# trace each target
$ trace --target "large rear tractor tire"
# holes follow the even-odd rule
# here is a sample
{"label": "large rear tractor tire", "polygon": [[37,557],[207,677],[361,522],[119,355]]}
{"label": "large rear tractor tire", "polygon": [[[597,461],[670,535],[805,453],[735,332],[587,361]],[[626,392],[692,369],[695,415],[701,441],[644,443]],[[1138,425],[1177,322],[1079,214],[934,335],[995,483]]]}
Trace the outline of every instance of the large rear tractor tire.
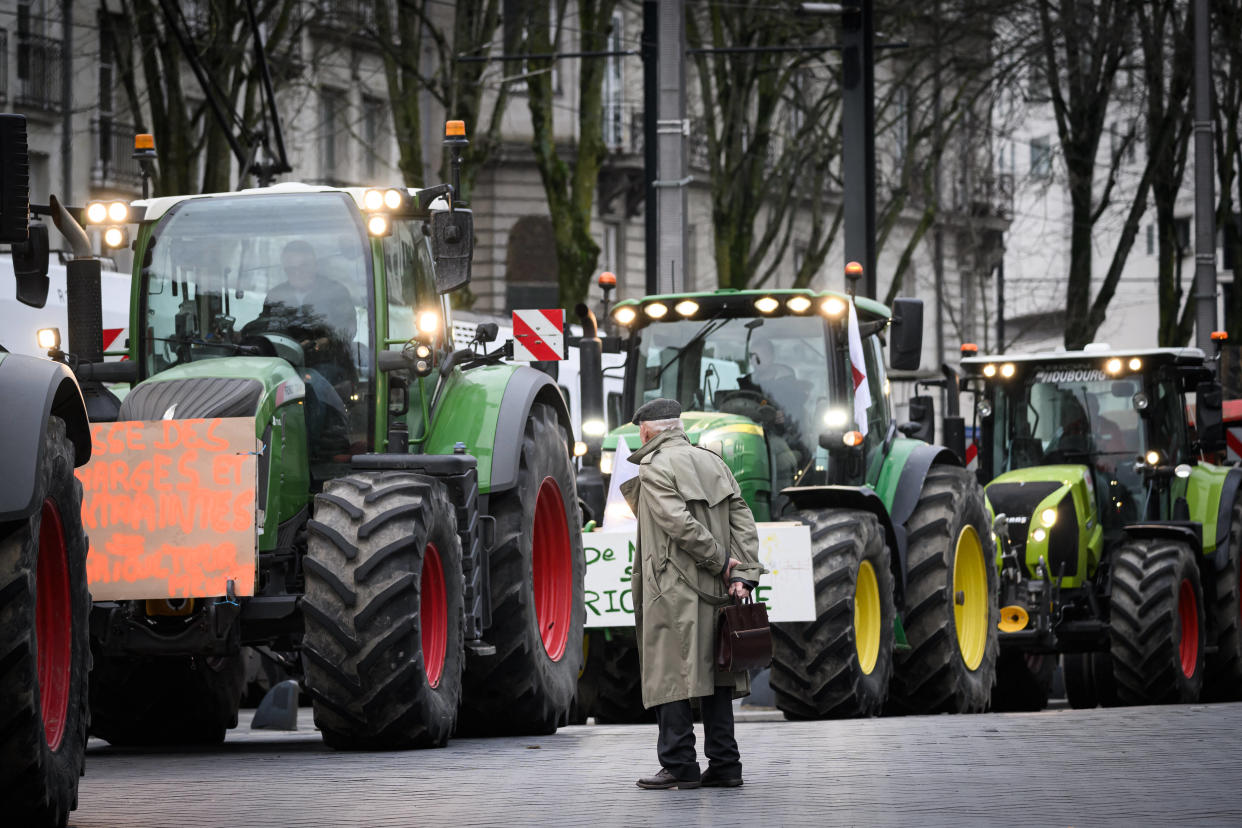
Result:
{"label": "large rear tractor tire", "polygon": [[1180,541],[1156,538],[1123,542],[1115,551],[1112,572],[1110,639],[1118,702],[1128,705],[1196,702],[1200,696],[1205,670],[1205,616],[1199,571],[1189,544]]}
{"label": "large rear tractor tire", "polygon": [[186,745],[209,745],[223,742],[228,729],[237,726],[239,706],[244,686],[244,664],[240,654],[225,657],[112,655],[96,652],[90,688],[92,714],[91,733],[117,746]]}
{"label": "large rear tractor tire", "polygon": [[1213,600],[1208,610],[1212,628],[1215,632],[1216,651],[1208,655],[1202,698],[1206,701],[1236,701],[1242,699],[1242,497],[1232,505],[1229,535],[1229,547],[1226,565],[1215,573]]}
{"label": "large rear tractor tire", "polygon": [[496,648],[496,654],[473,659],[466,674],[459,727],[461,733],[484,736],[552,733],[567,722],[574,702],[583,654],[581,645],[585,612],[583,600],[585,563],[574,472],[569,453],[569,437],[550,406],[536,402],[525,425],[516,486],[494,497],[490,509],[495,521],[496,545],[489,555],[492,623],[483,637]]}
{"label": "large rear tractor tire", "polygon": [[997,662],[996,683],[992,691],[991,710],[998,712],[1034,712],[1042,710],[1047,706],[1057,664],[1057,658],[1054,654],[1038,653],[1027,653],[1015,650],[1001,652]]}
{"label": "large rear tractor tire", "polygon": [[8,824],[64,826],[77,803],[78,780],[82,772],[89,719],[87,680],[90,664],[88,619],[90,604],[86,575],[87,542],[81,522],[81,487],[74,475],[74,450],[62,419],[52,417],[43,438],[43,455],[36,482],[36,509],[28,519],[4,526],[0,542],[0,794]]}
{"label": "large rear tractor tire", "polygon": [[906,595],[902,622],[911,650],[898,653],[886,713],[972,713],[986,710],[990,702],[998,654],[998,580],[993,543],[981,492],[970,471],[955,466],[933,466],[927,473],[918,504],[906,524],[908,532]]}
{"label": "large rear tractor tire", "polygon": [[884,533],[875,515],[864,511],[843,509],[801,510],[795,516],[810,527],[816,612],[814,622],[773,624],[773,657],[770,678],[776,705],[788,719],[840,718],[878,715],[887,694],[893,663],[893,578]]}
{"label": "large rear tractor tire", "polygon": [[1112,657],[1109,652],[1093,652],[1091,653],[1067,653],[1062,656],[1062,665],[1065,682],[1067,700],[1073,709],[1091,709],[1097,706],[1112,707],[1117,705],[1116,685],[1113,676]]}
{"label": "large rear tractor tire", "polygon": [[637,643],[632,632],[614,632],[609,641],[602,630],[594,629],[587,632],[586,659],[582,675],[579,680],[579,702],[585,715],[594,717],[597,724],[625,724],[652,723],[656,721],[655,709],[643,708]]}
{"label": "large rear tractor tire", "polygon": [[328,745],[345,750],[403,749],[445,746],[454,729],[460,698],[463,663],[464,583],[455,512],[443,483],[421,474],[383,472],[356,474],[329,482],[315,501],[315,518],[308,523],[303,651],[306,685],[312,700],[315,721]]}

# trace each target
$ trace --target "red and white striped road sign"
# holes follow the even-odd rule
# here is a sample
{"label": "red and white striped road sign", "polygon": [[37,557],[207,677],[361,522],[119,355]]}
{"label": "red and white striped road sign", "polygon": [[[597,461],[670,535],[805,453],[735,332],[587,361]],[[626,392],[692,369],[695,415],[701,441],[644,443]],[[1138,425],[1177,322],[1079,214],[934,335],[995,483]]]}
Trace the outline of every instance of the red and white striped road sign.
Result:
{"label": "red and white striped road sign", "polygon": [[563,309],[548,310],[542,309],[533,310],[517,310],[513,312],[514,352],[513,359],[517,361],[552,361],[564,359],[565,345],[564,333],[565,321],[565,313]]}

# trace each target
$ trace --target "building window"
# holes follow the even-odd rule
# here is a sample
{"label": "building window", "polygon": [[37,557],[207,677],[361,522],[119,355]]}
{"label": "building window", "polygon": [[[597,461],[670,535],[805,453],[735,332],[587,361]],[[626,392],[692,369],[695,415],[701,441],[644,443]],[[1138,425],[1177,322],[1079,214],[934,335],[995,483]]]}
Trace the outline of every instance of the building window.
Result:
{"label": "building window", "polygon": [[1052,177],[1052,157],[1049,137],[1045,136],[1031,139],[1030,146],[1030,178],[1044,180]]}
{"label": "building window", "polygon": [[[622,58],[616,54],[606,59],[603,87],[604,115],[603,124],[603,134],[605,145],[610,149],[615,150],[621,148],[623,141],[623,120],[624,82]],[[622,33],[622,15],[620,11],[615,11],[612,17],[611,27],[608,34],[606,51],[617,52],[625,49]]]}
{"label": "building window", "polygon": [[16,39],[18,88],[15,98],[16,106],[48,111],[59,111],[61,88],[61,41],[42,36],[46,20],[41,4],[21,3],[17,7],[17,26]]}
{"label": "building window", "polygon": [[615,221],[604,221],[603,226],[603,236],[600,254],[600,269],[610,271],[616,275],[619,269],[619,253],[620,223]]}
{"label": "building window", "polygon": [[389,162],[389,151],[387,106],[381,98],[364,97],[362,102],[363,114],[364,171],[369,183],[374,184],[379,177],[384,174]]}
{"label": "building window", "polygon": [[344,180],[342,166],[346,164],[347,158],[345,150],[345,127],[347,102],[345,94],[338,90],[323,88],[320,93],[320,112],[319,147],[321,178],[333,182]]}

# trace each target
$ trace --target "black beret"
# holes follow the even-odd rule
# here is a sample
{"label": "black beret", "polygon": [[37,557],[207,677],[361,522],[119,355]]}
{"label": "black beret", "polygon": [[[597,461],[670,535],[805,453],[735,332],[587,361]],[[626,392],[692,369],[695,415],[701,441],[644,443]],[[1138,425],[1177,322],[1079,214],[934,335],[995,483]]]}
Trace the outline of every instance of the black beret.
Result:
{"label": "black beret", "polygon": [[665,398],[659,398],[642,405],[635,413],[631,423],[637,425],[645,421],[667,420],[680,417],[683,408],[676,400]]}

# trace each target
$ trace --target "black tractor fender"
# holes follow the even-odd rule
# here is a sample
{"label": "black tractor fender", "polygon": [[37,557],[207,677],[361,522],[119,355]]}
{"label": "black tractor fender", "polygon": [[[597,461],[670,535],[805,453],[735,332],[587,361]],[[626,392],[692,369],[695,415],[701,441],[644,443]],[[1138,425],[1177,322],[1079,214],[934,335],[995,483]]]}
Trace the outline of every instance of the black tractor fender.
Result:
{"label": "black tractor fender", "polygon": [[50,416],[57,416],[65,421],[69,438],[75,449],[75,466],[82,466],[90,459],[92,442],[85,404],[78,384],[69,368],[63,364],[44,359],[15,354],[0,354],[0,399],[5,400],[5,424],[0,430],[0,457],[5,458],[6,480],[0,487],[0,523],[23,519],[39,507],[35,502],[36,477],[41,463],[44,443],[42,437]]}
{"label": "black tractor fender", "polygon": [[568,407],[555,381],[546,373],[524,366],[519,366],[510,377],[503,393],[495,432],[489,492],[494,494],[511,489],[517,481],[525,424],[535,403],[545,403],[555,410],[559,422],[569,436],[568,450],[573,458],[573,429]]}
{"label": "black tractor fender", "polygon": [[893,499],[891,518],[897,540],[895,548],[898,552],[900,570],[895,573],[903,597],[906,585],[908,533],[906,525],[917,507],[928,472],[935,465],[948,465],[961,467],[962,463],[955,453],[946,447],[934,445],[922,445],[916,447],[908,456],[899,478]]}
{"label": "black tractor fender", "polygon": [[905,547],[904,542],[904,531],[899,534],[881,498],[868,486],[818,485],[817,486],[789,487],[781,491],[797,509],[847,508],[870,512],[876,516],[884,532],[887,545],[897,554],[890,556],[890,564],[898,593],[896,600],[904,596]]}
{"label": "black tractor fender", "polygon": [[1232,507],[1238,495],[1239,489],[1242,484],[1242,468],[1234,467],[1229,469],[1222,487],[1217,517],[1216,534],[1217,544],[1214,552],[1210,558],[1214,571],[1220,571],[1228,565],[1230,552],[1230,535],[1232,511]]}
{"label": "black tractor fender", "polygon": [[1181,541],[1190,545],[1202,569],[1202,528],[1199,523],[1191,521],[1147,521],[1139,523],[1129,524],[1123,527],[1123,533],[1126,538],[1135,540],[1157,538],[1162,538]]}

